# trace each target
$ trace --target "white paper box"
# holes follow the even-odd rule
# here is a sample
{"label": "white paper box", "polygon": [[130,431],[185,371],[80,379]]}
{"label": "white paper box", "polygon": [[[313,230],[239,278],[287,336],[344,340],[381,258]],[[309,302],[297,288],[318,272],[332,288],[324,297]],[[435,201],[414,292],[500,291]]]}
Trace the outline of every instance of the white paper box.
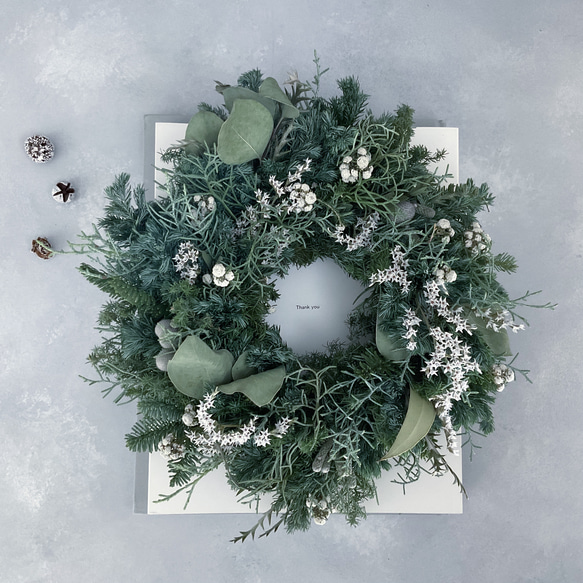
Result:
{"label": "white paper box", "polygon": [[[151,514],[203,514],[226,513],[253,513],[257,510],[238,503],[234,492],[228,487],[222,468],[206,476],[197,484],[187,508],[183,508],[188,494],[182,492],[167,502],[156,503],[160,496],[171,492],[165,459],[156,452],[151,454],[137,454],[136,469],[135,512]],[[462,494],[449,473],[439,478],[423,473],[417,482],[407,485],[404,496],[402,486],[393,482],[403,470],[399,468],[394,468],[377,481],[378,501],[372,500],[366,504],[367,513],[457,514],[462,513]],[[164,195],[160,187],[154,187],[154,182],[164,183],[164,174],[153,167],[163,168],[159,153],[184,138],[186,123],[168,116],[147,116],[145,121],[146,139],[146,161],[145,180],[146,186],[155,197]],[[416,129],[413,144],[424,144],[431,151],[445,148],[448,154],[437,169],[437,174],[452,174],[451,182],[459,182],[458,141],[458,128],[430,127]],[[320,285],[307,286],[303,284],[296,289],[306,290],[310,298],[290,300],[291,307],[299,305],[320,306],[312,315],[322,309],[324,302],[313,293]],[[462,457],[447,453],[445,458],[458,477],[462,479]],[[335,330],[327,332],[329,340],[338,337],[339,333]],[[355,293],[354,288],[345,294],[347,298],[353,297]],[[268,509],[269,505],[266,500],[259,511]],[[289,342],[291,347],[297,342],[293,337]],[[314,349],[303,342],[305,350]],[[295,289],[290,292],[292,297],[299,292]],[[285,337],[283,325],[281,334]],[[281,284],[286,285],[287,277]],[[294,316],[301,312],[296,309]],[[442,451],[447,451],[443,444]],[[285,311],[285,307],[277,306]]]}

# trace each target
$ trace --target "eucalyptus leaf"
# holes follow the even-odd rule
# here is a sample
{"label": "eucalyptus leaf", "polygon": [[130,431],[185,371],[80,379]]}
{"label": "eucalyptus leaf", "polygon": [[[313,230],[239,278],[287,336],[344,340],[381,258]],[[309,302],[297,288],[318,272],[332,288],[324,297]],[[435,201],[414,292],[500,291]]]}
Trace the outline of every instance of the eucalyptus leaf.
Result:
{"label": "eucalyptus leaf", "polygon": [[280,87],[276,80],[273,77],[269,77],[264,80],[259,89],[260,94],[269,98],[280,104],[282,108],[282,117],[287,118],[295,118],[299,116],[299,111],[291,102],[285,93]]}
{"label": "eucalyptus leaf", "polygon": [[188,143],[185,148],[187,153],[195,155],[199,155],[202,151],[205,144],[210,148],[216,144],[220,129],[224,123],[222,119],[214,113],[209,111],[200,111],[192,117],[187,126],[185,134],[185,139]]}
{"label": "eucalyptus leaf", "polygon": [[237,99],[234,103],[232,113],[222,126],[218,138],[218,147],[217,151],[220,158],[225,164],[242,164],[261,157],[270,139],[273,128],[273,119],[269,111],[258,102],[247,99]]}
{"label": "eucalyptus leaf", "polygon": [[232,377],[234,381],[245,378],[257,373],[258,371],[257,369],[248,365],[246,361],[249,351],[244,351],[238,358],[233,366],[232,371]]}
{"label": "eucalyptus leaf", "polygon": [[414,447],[419,441],[425,437],[432,427],[436,414],[435,409],[432,403],[418,394],[414,389],[410,388],[410,392],[408,408],[403,424],[393,444],[386,455],[380,459],[384,460],[402,455]]}
{"label": "eucalyptus leaf", "polygon": [[170,380],[179,391],[193,398],[202,399],[207,389],[207,385],[215,386],[230,382],[232,378],[231,371],[235,360],[232,354],[227,350],[216,351],[209,347],[202,339],[195,335],[191,335],[184,340],[167,366],[167,370]]}
{"label": "eucalyptus leaf", "polygon": [[400,336],[396,335],[390,335],[381,330],[377,321],[376,330],[376,345],[378,350],[382,356],[389,360],[396,361],[402,361],[406,359],[408,355],[408,352],[406,348],[402,347],[402,341]]}
{"label": "eucalyptus leaf", "polygon": [[236,86],[229,86],[222,91],[225,102],[225,107],[231,114],[236,100],[252,100],[257,102],[264,106],[270,113],[273,119],[277,112],[277,107],[273,99],[270,99],[250,89]]}
{"label": "eucalyptus leaf", "polygon": [[232,394],[236,392],[241,392],[257,406],[263,406],[269,403],[275,396],[282,386],[286,375],[286,371],[284,365],[276,368],[265,371],[218,386],[218,390],[226,394]]}

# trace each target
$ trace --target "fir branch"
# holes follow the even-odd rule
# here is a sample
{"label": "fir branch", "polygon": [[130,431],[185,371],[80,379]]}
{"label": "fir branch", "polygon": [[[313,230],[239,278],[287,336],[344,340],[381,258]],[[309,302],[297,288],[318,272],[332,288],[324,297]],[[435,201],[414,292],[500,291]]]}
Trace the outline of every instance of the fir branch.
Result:
{"label": "fir branch", "polygon": [[240,87],[244,87],[256,92],[258,92],[263,80],[262,72],[257,68],[246,72],[240,75],[237,81],[237,83]]}
{"label": "fir branch", "polygon": [[[230,542],[236,543],[237,542],[244,542],[250,535],[253,541],[255,539],[255,535],[258,529],[262,529],[263,531],[258,538],[269,536],[269,534],[276,532],[284,522],[286,517],[285,515],[277,521],[271,527],[272,517],[275,512],[271,508],[265,512],[254,526],[250,529],[246,531],[240,531],[240,536],[233,538]],[[265,525],[266,519],[269,527],[268,529]]]}

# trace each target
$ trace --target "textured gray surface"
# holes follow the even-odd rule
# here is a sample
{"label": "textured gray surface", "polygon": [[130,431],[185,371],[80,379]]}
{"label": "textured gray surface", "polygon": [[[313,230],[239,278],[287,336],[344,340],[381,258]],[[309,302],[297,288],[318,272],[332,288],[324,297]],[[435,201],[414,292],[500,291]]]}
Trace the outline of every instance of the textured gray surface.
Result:
{"label": "textured gray surface", "polygon": [[[193,0],[139,1],[3,0],[0,27],[0,177],[2,183],[0,313],[1,328],[0,377],[0,577],[1,581],[57,583],[117,581],[163,582],[366,581],[477,583],[575,582],[583,580],[580,416],[583,406],[581,362],[581,303],[583,144],[583,6],[580,0],[445,0],[307,1]],[[391,110],[403,101],[416,109],[418,124],[459,126],[461,176],[489,182],[498,199],[494,209],[481,220],[498,248],[515,254],[522,269],[505,283],[512,296],[543,287],[543,299],[560,303],[556,311],[530,311],[531,329],[512,338],[523,365],[531,369],[532,386],[521,380],[508,387],[496,405],[497,429],[463,472],[470,498],[462,516],[375,516],[354,530],[336,516],[324,527],[290,537],[281,533],[257,543],[233,546],[227,539],[249,524],[249,516],[149,517],[132,514],[134,457],[123,447],[123,436],[134,419],[132,406],[116,408],[77,376],[90,373],[84,359],[99,336],[91,329],[103,297],[74,271],[80,259],[64,255],[45,263],[28,252],[31,238],[43,234],[60,248],[101,215],[104,189],[121,170],[142,181],[144,114],[190,114],[199,100],[215,101],[213,79],[233,83],[240,72],[255,67],[282,80],[292,66],[311,79],[313,49],[331,69],[322,90],[330,95],[337,77],[357,73],[376,111]],[[22,151],[25,137],[42,132],[54,141],[57,155],[48,165],[34,165]],[[72,181],[79,194],[67,207],[51,201],[51,186],[58,180]]]}

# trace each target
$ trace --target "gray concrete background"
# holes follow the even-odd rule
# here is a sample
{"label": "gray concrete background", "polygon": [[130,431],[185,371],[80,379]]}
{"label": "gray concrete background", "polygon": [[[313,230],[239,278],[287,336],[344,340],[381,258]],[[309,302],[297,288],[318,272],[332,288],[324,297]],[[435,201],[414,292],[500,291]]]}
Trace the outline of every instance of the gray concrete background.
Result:
{"label": "gray concrete background", "polygon": [[[2,0],[0,23],[0,177],[1,185],[0,246],[0,580],[7,583],[140,582],[264,582],[268,581],[489,583],[572,582],[582,581],[582,439],[581,307],[583,144],[583,5],[580,0],[439,0],[203,1]],[[249,516],[149,517],[132,514],[134,457],[123,446],[123,436],[133,422],[133,407],[116,407],[77,377],[91,374],[84,359],[99,337],[92,329],[103,296],[76,273],[77,257],[63,255],[45,263],[29,252],[31,238],[44,234],[59,248],[101,215],[104,189],[118,172],[128,171],[138,183],[143,177],[143,115],[148,114],[190,114],[200,100],[216,102],[213,79],[234,83],[240,72],[256,67],[281,80],[295,67],[303,78],[312,78],[314,48],[331,71],[323,81],[323,94],[331,95],[338,77],[357,73],[377,113],[407,103],[416,109],[418,125],[445,124],[460,127],[460,175],[488,182],[498,199],[481,221],[499,249],[515,254],[521,268],[516,276],[503,280],[512,296],[543,288],[541,300],[558,302],[556,311],[528,311],[531,329],[512,338],[522,366],[531,370],[532,385],[520,380],[507,388],[496,405],[497,429],[470,463],[465,453],[464,483],[470,494],[463,516],[374,516],[354,530],[336,516],[326,526],[290,537],[280,533],[259,542],[233,546],[227,539],[250,524]],[[36,132],[52,137],[57,155],[48,165],[35,165],[24,155],[23,140]],[[50,199],[51,188],[57,180],[72,181],[78,193],[72,205],[58,205]]]}

